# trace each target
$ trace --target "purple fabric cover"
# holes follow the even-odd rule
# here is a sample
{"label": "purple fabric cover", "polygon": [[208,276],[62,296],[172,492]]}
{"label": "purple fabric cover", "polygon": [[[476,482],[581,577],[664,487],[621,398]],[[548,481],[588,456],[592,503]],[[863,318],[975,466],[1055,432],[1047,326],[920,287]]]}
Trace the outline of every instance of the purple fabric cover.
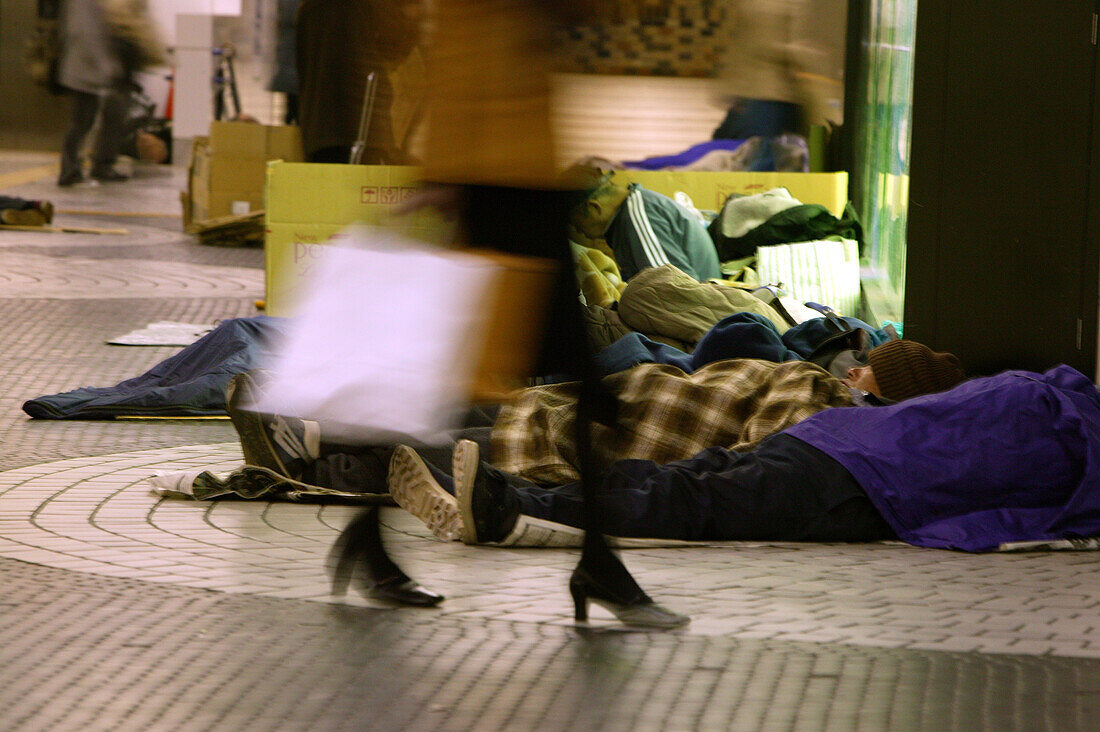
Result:
{"label": "purple fabric cover", "polygon": [[745,141],[739,140],[719,139],[721,140],[712,140],[697,144],[682,152],[670,155],[652,157],[635,161],[623,161],[622,165],[626,168],[648,170],[660,170],[681,167],[691,164],[710,152],[717,150],[734,151]]}
{"label": "purple fabric cover", "polygon": [[1005,542],[1100,535],[1100,395],[1087,377],[1064,364],[1042,374],[1014,371],[968,381],[949,391],[878,408],[834,408],[818,414],[785,431],[833,457],[853,475],[902,540],[914,545],[975,551],[993,550]]}

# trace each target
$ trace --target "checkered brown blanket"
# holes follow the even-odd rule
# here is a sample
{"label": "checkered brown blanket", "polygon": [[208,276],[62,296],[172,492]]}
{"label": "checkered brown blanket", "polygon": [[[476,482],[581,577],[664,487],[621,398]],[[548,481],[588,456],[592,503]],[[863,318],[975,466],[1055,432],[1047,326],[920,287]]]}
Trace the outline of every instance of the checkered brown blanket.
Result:
{"label": "checkered brown blanket", "polygon": [[[664,364],[644,364],[604,378],[604,382],[620,400],[619,427],[616,431],[594,424],[593,445],[601,468],[619,459],[636,458],[665,463],[687,458],[708,447],[721,446],[736,450],[748,450],[761,440],[826,408],[853,405],[849,388],[821,368],[807,362],[772,363],[767,361],[742,359],[714,362],[691,374]],[[529,388],[517,393],[503,408],[494,425],[492,436],[492,461],[498,468],[543,484],[561,484],[579,479],[573,434],[578,386],[571,383]]]}

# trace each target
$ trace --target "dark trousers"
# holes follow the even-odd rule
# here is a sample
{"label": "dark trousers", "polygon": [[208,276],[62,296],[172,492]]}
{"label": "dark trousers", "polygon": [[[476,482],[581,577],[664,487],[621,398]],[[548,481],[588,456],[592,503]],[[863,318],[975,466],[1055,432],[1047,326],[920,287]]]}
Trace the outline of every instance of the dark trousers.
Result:
{"label": "dark trousers", "polygon": [[[765,440],[754,452],[738,453],[712,447],[689,459],[663,465],[643,460],[623,460],[614,464],[604,478],[598,494],[606,533],[614,536],[699,540],[821,541],[858,542],[897,538],[848,471],[826,454],[795,438],[780,434]],[[551,489],[512,484],[510,489],[519,500],[521,513],[580,528],[583,520],[580,486],[576,483]]]}
{"label": "dark trousers", "polygon": [[309,154],[308,161],[313,163],[347,164],[350,158],[351,146],[331,146],[318,149]]}
{"label": "dark trousers", "polygon": [[64,139],[61,162],[61,179],[78,175],[81,170],[80,152],[85,139],[95,123],[97,116],[101,117],[98,131],[92,147],[93,175],[111,170],[120,152],[122,130],[127,99],[120,93],[110,93],[103,96],[78,91],[70,90],[73,102],[71,123]]}
{"label": "dark trousers", "polygon": [[299,117],[299,95],[295,93],[285,93],[285,99],[286,105],[284,115],[284,125],[290,125],[297,124]]}
{"label": "dark trousers", "polygon": [[[302,481],[309,484],[347,492],[366,493],[388,493],[388,465],[394,449],[393,445],[348,445],[321,443],[321,457],[305,466],[301,477]],[[499,407],[473,409],[468,413],[465,424],[454,436],[454,441],[440,446],[417,446],[417,452],[421,458],[447,475],[451,474],[453,452],[456,442],[461,439],[468,439],[478,443],[481,455],[489,455],[492,422]]]}

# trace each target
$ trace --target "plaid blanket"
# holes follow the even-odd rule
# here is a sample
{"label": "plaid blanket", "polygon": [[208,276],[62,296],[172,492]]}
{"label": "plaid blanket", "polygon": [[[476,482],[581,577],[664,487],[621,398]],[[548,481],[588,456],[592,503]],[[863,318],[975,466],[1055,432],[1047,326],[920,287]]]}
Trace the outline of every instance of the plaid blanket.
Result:
{"label": "plaid blanket", "polygon": [[[799,361],[778,363],[759,360],[739,359],[712,363],[691,374],[665,364],[645,364],[605,377],[604,382],[620,400],[619,427],[615,432],[601,425],[593,425],[593,444],[601,469],[620,459],[634,458],[666,463],[692,456],[707,447],[721,446],[736,450],[749,450],[760,440],[829,407],[853,405],[850,391],[844,384],[814,364]],[[556,485],[579,479],[573,434],[578,384],[568,383],[524,389],[503,406],[492,431],[492,462],[499,468],[539,483]]]}

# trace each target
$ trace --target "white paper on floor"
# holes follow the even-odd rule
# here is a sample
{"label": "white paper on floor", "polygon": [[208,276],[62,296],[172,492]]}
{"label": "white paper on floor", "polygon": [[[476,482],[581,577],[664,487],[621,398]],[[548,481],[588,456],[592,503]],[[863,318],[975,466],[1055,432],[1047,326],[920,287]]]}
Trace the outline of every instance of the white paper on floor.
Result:
{"label": "white paper on floor", "polygon": [[210,324],[201,324],[167,321],[158,321],[139,329],[108,340],[107,344],[116,345],[145,346],[186,346],[192,344],[204,335],[212,331],[214,326]]}

